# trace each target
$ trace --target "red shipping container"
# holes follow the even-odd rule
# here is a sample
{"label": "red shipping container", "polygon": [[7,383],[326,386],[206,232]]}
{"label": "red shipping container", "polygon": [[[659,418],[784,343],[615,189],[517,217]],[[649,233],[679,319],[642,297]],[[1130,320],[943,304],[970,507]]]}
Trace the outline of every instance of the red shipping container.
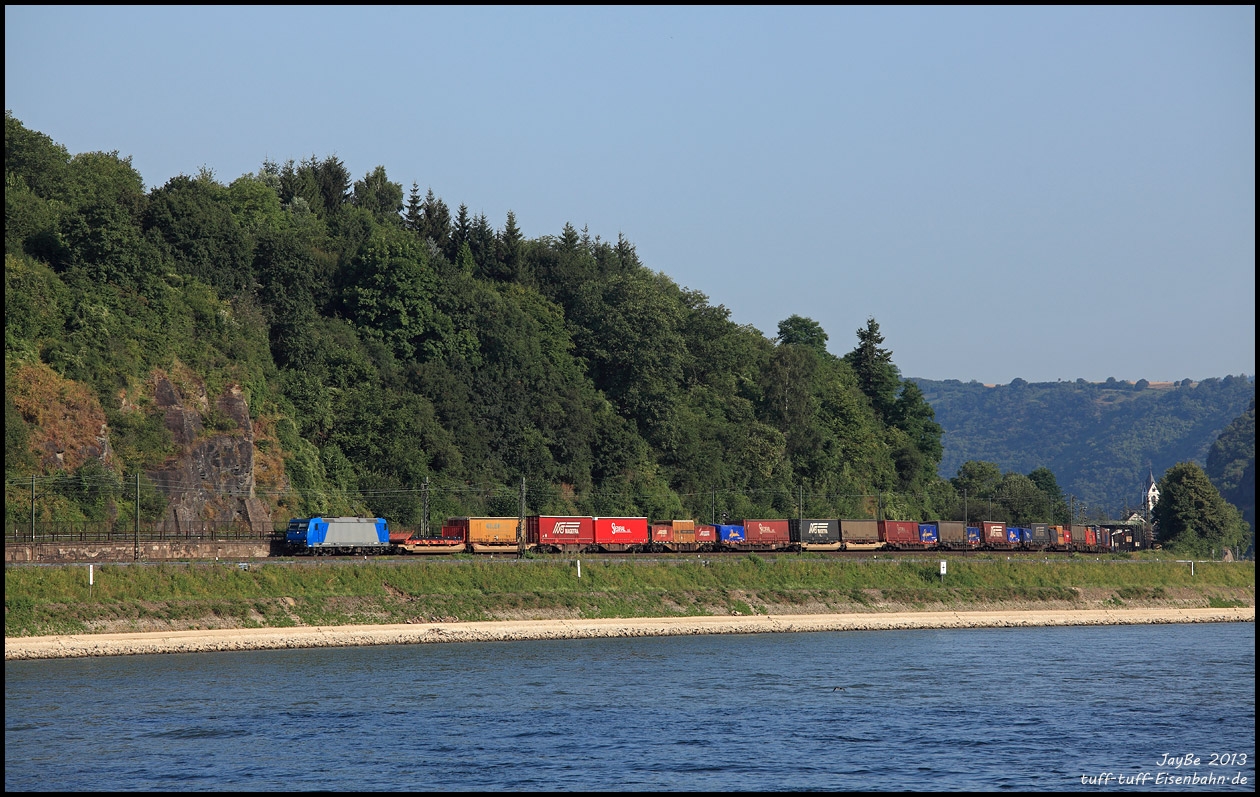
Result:
{"label": "red shipping container", "polygon": [[922,547],[919,532],[919,525],[917,521],[903,521],[883,520],[878,522],[879,539],[892,547]]}
{"label": "red shipping container", "polygon": [[445,539],[456,539],[467,542],[467,530],[466,526],[454,525],[443,525],[441,529],[441,537]]}
{"label": "red shipping container", "polygon": [[697,524],[694,529],[695,541],[698,544],[707,544],[711,545],[715,543],[717,539],[717,531],[715,526],[704,524]]}
{"label": "red shipping container", "polygon": [[787,545],[790,541],[789,521],[785,519],[749,520],[745,519],[743,523],[745,530],[745,543],[761,545],[769,544],[782,545]]}
{"label": "red shipping container", "polygon": [[528,544],[548,548],[556,548],[562,551],[580,550],[594,544],[594,518],[578,516],[531,516],[527,518]]}
{"label": "red shipping container", "polygon": [[1071,542],[1076,549],[1081,550],[1087,550],[1096,545],[1096,537],[1093,526],[1073,525],[1070,526]]}
{"label": "red shipping container", "polygon": [[635,547],[646,545],[649,540],[648,518],[644,517],[631,518],[621,517],[614,518],[606,517],[594,518],[594,543],[610,551],[623,551]]}
{"label": "red shipping container", "polygon": [[653,542],[667,544],[675,542],[675,536],[673,526],[669,524],[651,524],[651,538]]}
{"label": "red shipping container", "polygon": [[983,544],[996,547],[1010,547],[1005,523],[988,521],[981,522]]}

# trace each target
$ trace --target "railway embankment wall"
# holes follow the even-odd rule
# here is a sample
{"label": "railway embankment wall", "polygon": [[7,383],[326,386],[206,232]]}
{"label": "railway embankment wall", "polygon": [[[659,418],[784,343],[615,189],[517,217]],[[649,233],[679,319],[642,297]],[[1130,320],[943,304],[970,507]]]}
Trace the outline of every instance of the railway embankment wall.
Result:
{"label": "railway embankment wall", "polygon": [[265,539],[257,540],[192,541],[152,541],[128,542],[5,543],[5,565],[26,563],[47,564],[92,563],[97,562],[116,563],[137,561],[220,560],[264,558],[273,555],[273,542]]}

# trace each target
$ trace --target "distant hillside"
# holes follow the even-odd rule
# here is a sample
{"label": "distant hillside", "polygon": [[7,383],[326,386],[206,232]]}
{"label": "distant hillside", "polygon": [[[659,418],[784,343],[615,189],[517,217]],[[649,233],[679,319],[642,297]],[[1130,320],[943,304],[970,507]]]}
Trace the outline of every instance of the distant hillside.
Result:
{"label": "distant hillside", "polygon": [[1091,515],[1100,512],[1114,516],[1140,505],[1142,492],[1150,470],[1157,480],[1165,469],[1183,460],[1205,465],[1209,450],[1220,434],[1255,401],[1254,377],[1230,376],[1193,383],[1188,380],[1172,383],[1084,382],[1029,383],[1018,379],[1008,385],[987,386],[977,382],[915,380],[944,430],[940,475],[951,478],[965,461],[978,460],[995,463],[1005,471],[1026,474],[1043,465],[1054,472],[1065,494],[1084,504]]}
{"label": "distant hillside", "polygon": [[1212,446],[1208,454],[1206,473],[1225,499],[1238,508],[1253,531],[1252,545],[1254,549],[1255,511],[1255,403],[1253,399],[1244,413],[1229,424]]}

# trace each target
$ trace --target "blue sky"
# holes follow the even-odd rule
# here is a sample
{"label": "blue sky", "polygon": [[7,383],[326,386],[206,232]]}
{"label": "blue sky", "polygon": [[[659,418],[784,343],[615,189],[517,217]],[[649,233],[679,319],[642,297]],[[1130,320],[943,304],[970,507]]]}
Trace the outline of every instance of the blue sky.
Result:
{"label": "blue sky", "polygon": [[5,108],[74,153],[102,150],[129,155],[150,188],[207,166],[224,183],[273,161],[337,155],[358,180],[379,164],[408,192],[413,183],[502,227],[510,209],[527,237],[558,234],[567,221],[611,241],[624,233],[646,266],[730,309],[732,320],[775,336],[778,322],[796,313],[820,322],[836,355],[849,351],[868,316],[876,318],[903,376],[983,382],[1208,378],[1255,372],[1255,7],[1052,8],[760,7],[5,7]]}

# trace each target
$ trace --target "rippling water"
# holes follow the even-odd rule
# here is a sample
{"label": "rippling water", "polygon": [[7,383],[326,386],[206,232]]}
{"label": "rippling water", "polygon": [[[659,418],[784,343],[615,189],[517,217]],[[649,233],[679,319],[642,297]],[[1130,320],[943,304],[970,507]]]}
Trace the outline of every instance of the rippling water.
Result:
{"label": "rippling water", "polygon": [[[5,790],[15,790],[605,790],[705,791],[820,790],[1228,790],[1255,790],[1254,623],[1185,625],[811,633],[449,644],[5,662]],[[1226,779],[1203,784],[1166,782],[1176,776]],[[1186,754],[1200,758],[1178,770],[1166,757]]]}

